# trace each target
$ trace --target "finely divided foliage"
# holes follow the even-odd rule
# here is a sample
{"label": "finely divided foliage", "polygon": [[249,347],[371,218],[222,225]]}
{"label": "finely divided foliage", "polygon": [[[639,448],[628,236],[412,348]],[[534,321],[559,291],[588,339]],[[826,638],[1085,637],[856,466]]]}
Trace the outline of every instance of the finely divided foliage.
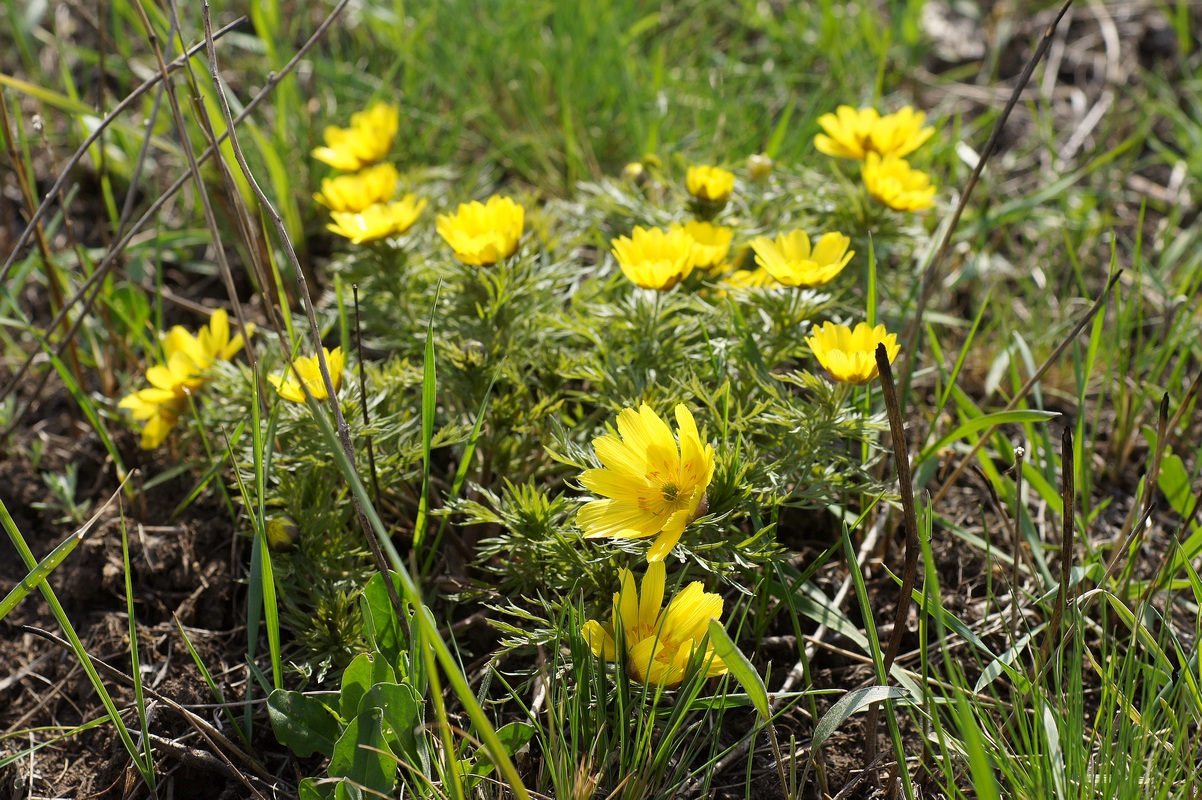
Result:
{"label": "finely divided foliage", "polygon": [[[977,18],[945,4],[730,4],[693,0],[654,9],[630,0],[576,4],[336,3],[327,19],[268,0],[253,5],[252,29],[214,29],[211,12],[115,0],[90,64],[114,71],[110,22],[137,20],[153,53],[137,126],[118,114],[100,123],[64,65],[60,95],[41,49],[70,31],[29,33],[36,7],[0,35],[0,120],[10,172],[0,187],[31,216],[56,155],[40,114],[54,106],[102,136],[80,149],[104,236],[83,228],[73,192],[32,224],[0,273],[0,370],[25,359],[0,400],[0,522],[16,551],[0,614],[26,626],[0,642],[22,665],[0,676],[1,717],[0,791],[151,797],[177,796],[197,769],[250,796],[481,798],[1193,797],[1200,775],[1202,591],[1197,410],[1200,322],[1189,303],[1202,284],[1186,212],[1192,168],[1179,160],[1162,188],[1156,160],[1202,130],[1173,93],[1171,143],[1108,121],[1128,45],[1120,4],[1091,5],[1099,50],[1083,62],[1078,32],[1041,11],[1028,66],[1050,52],[1048,74],[984,86],[962,82],[973,55],[933,62],[919,30],[949,46],[971,36],[932,32]],[[68,619],[102,600],[66,580],[117,588],[125,660]],[[46,779],[57,753],[121,743],[113,774],[84,786]],[[187,202],[157,206],[158,231],[130,221],[150,174],[167,174],[174,159],[188,165]],[[30,682],[63,660],[19,649],[18,638],[69,651],[98,702]],[[1108,95],[1073,94],[1072,125],[1056,112],[1070,68],[1106,76]],[[1194,36],[1185,11],[1173,18],[1183,87],[1192,85]],[[182,705],[167,674],[182,652],[201,695]],[[99,472],[60,455],[86,429]],[[224,560],[210,569],[188,539],[200,528]],[[157,589],[173,547],[188,586]],[[201,31],[200,58],[171,61],[182,37]],[[1011,45],[1001,41],[988,69],[1013,73]],[[61,407],[64,424],[23,415]],[[963,115],[962,102],[988,92],[989,102]],[[108,542],[103,578],[88,572]],[[1106,165],[1143,170],[1113,179]],[[9,78],[12,60],[34,79]]]}

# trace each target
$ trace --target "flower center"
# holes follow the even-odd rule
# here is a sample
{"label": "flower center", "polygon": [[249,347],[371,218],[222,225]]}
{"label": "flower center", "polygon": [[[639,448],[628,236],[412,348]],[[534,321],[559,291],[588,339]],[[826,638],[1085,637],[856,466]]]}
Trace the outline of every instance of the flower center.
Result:
{"label": "flower center", "polygon": [[675,503],[678,499],[680,489],[673,483],[670,482],[663,484],[660,490],[661,497],[668,503]]}

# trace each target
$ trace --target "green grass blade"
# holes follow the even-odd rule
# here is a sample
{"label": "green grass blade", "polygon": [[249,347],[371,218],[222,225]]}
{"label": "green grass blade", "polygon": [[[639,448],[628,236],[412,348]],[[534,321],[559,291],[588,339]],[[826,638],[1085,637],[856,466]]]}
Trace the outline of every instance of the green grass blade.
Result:
{"label": "green grass blade", "polygon": [[[150,769],[145,762],[115,704],[66,614],[49,584],[43,581],[39,587],[57,622],[67,638],[75,654],[114,725],[125,749],[138,770],[150,784]],[[0,522],[28,568],[32,570],[37,567],[37,562],[2,500],[0,500]]]}

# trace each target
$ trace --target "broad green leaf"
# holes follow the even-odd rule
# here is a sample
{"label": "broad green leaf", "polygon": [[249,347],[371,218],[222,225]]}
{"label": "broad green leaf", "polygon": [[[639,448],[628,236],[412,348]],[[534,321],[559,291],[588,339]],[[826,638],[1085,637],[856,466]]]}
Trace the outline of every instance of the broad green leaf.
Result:
{"label": "broad green leaf", "polygon": [[395,683],[396,679],[394,671],[385,658],[377,654],[361,654],[354,659],[344,672],[341,687],[340,712],[344,720],[349,720],[359,714],[362,698],[373,686],[383,683]]}
{"label": "broad green leaf", "polygon": [[[377,572],[369,579],[360,600],[364,623],[364,630],[368,643],[390,663],[396,664],[402,677],[405,670],[400,668],[402,655],[406,648],[403,634],[385,584],[383,574]],[[400,580],[394,573],[390,574],[399,596],[401,590]]]}
{"label": "broad green leaf", "polygon": [[337,782],[334,786],[333,800],[364,800],[364,795],[362,789],[349,779]]}
{"label": "broad green leaf", "polygon": [[1178,516],[1184,518],[1189,508],[1191,497],[1191,483],[1189,474],[1182,459],[1174,453],[1166,456],[1162,459],[1158,480],[1158,487],[1165,496],[1169,504]]}
{"label": "broad green leaf", "polygon": [[717,656],[721,658],[730,672],[748,694],[760,715],[762,720],[767,721],[771,715],[766,688],[762,678],[751,663],[739,649],[718,620],[711,619],[709,623],[709,634],[711,643]]}
{"label": "broad green leaf", "polygon": [[896,687],[872,686],[848,692],[827,711],[815,727],[810,752],[816,751],[850,716],[874,703],[892,699],[907,699],[910,695],[905,691]]}
{"label": "broad green leaf", "polygon": [[[524,722],[511,722],[497,729],[496,733],[505,749],[507,755],[512,756],[529,742],[536,730],[534,726]],[[464,764],[465,770],[476,776],[485,776],[491,774],[495,768],[493,762],[487,758],[487,753],[481,749],[480,757],[475,764]]]}
{"label": "broad green leaf", "polygon": [[335,745],[327,773],[332,777],[345,777],[367,790],[388,795],[392,792],[399,763],[389,752],[383,729],[383,710],[373,707],[356,716]]}
{"label": "broad green leaf", "polygon": [[295,691],[276,689],[268,696],[268,712],[277,740],[289,748],[300,758],[310,757],[314,752],[319,752],[328,757],[332,755],[335,744],[342,732],[342,726],[328,707],[318,700]]}
{"label": "broad green leaf", "polygon": [[409,685],[393,683],[378,683],[370,688],[363,696],[360,705],[360,714],[373,707],[378,708],[383,712],[384,734],[393,753],[403,762],[428,774],[430,767],[429,754],[425,744],[425,738],[417,732],[423,723],[423,702]]}

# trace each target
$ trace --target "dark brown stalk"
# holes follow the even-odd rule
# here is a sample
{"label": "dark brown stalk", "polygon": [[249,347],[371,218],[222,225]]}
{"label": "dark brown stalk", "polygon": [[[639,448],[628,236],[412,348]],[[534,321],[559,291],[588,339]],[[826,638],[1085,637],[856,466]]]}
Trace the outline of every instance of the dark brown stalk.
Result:
{"label": "dark brown stalk", "polygon": [[[361,335],[361,326],[358,285],[352,284],[355,318],[355,331],[356,349],[358,356],[358,375],[363,419],[365,427],[370,427],[368,403],[366,389],[365,371]],[[374,447],[372,435],[367,431],[365,438],[374,502],[379,505],[380,499],[380,490],[374,452]]]}
{"label": "dark brown stalk", "polygon": [[[912,596],[917,580],[920,546],[907,439],[895,383],[886,347],[882,344],[877,346],[876,357],[890,428],[895,467],[898,477],[905,532],[905,548],[902,584],[894,618],[893,627],[883,660],[886,679],[900,651],[906,623],[912,604]],[[879,705],[874,704],[870,708],[867,716],[866,759],[870,763],[875,757]],[[898,753],[900,766],[902,755]]]}
{"label": "dark brown stalk", "polygon": [[1060,582],[1051,618],[1040,650],[1041,660],[1046,666],[1052,649],[1060,644],[1063,619],[1069,600],[1075,524],[1075,473],[1072,428],[1066,425],[1062,434],[1062,462],[1061,497],[1063,510],[1060,561]]}

